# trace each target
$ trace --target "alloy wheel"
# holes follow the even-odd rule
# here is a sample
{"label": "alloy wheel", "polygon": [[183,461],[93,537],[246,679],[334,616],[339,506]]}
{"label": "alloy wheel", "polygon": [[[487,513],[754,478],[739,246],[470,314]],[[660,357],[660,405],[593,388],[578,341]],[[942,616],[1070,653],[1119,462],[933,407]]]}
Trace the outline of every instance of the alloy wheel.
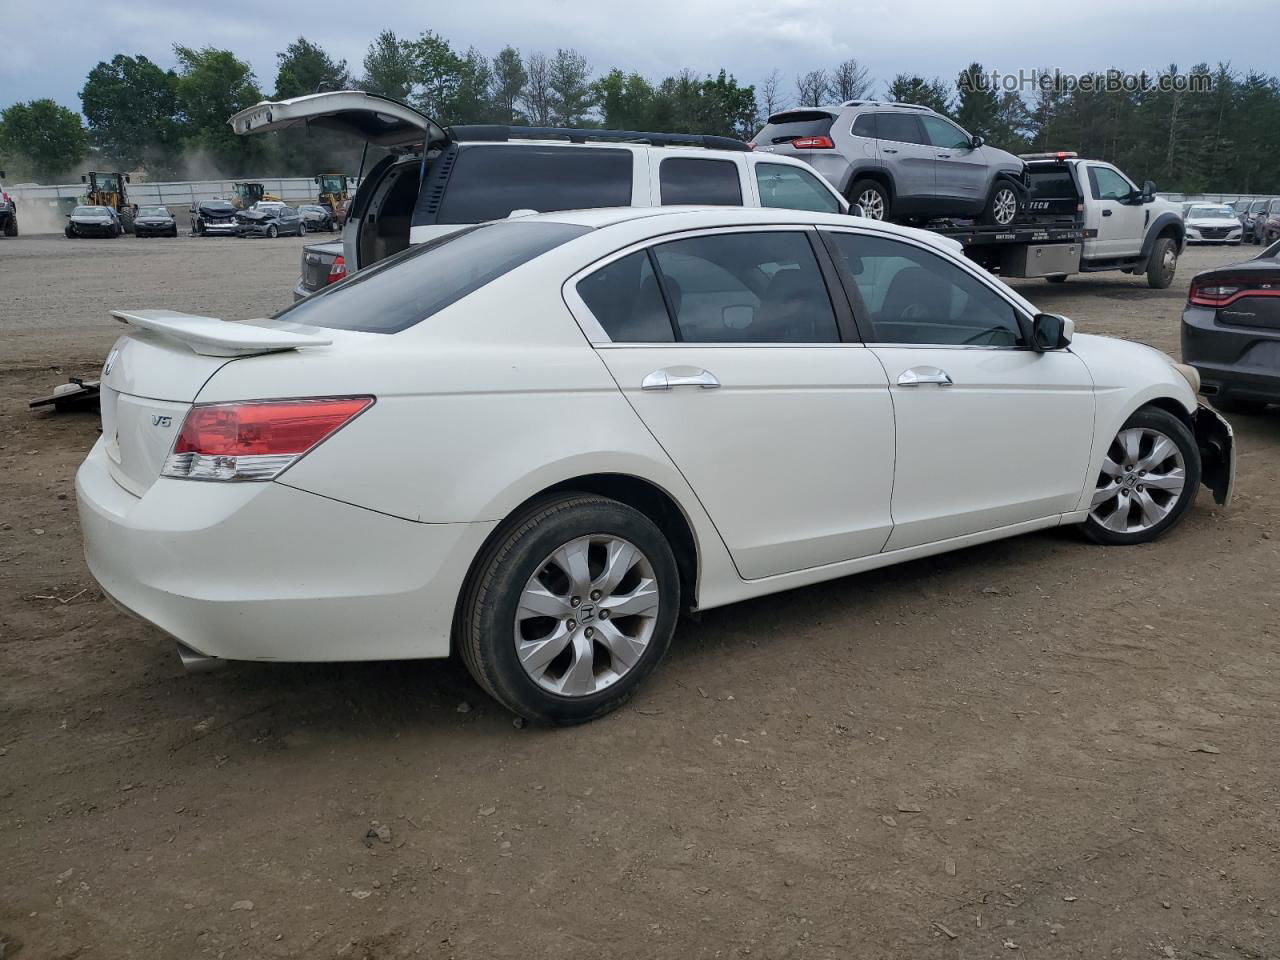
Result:
{"label": "alloy wheel", "polygon": [[662,602],[653,564],[631,541],[612,535],[592,535],[572,539],[548,555],[529,579],[520,596],[514,623],[514,640],[519,661],[528,676],[543,689],[567,698],[593,695],[619,681],[642,659],[653,637]]}
{"label": "alloy wheel", "polygon": [[993,219],[997,225],[1006,226],[1014,221],[1017,211],[1017,199],[1013,189],[1004,186],[997,191],[993,200]]}
{"label": "alloy wheel", "polygon": [[869,189],[859,195],[857,202],[862,208],[865,216],[870,219],[877,220],[884,220],[885,209],[883,196],[877,191]]}
{"label": "alloy wheel", "polygon": [[1091,516],[1105,529],[1118,533],[1141,533],[1151,529],[1163,521],[1177,505],[1186,482],[1185,466],[1182,453],[1175,442],[1162,432],[1148,427],[1133,427],[1121,431],[1113,442],[1102,465],[1091,507]]}

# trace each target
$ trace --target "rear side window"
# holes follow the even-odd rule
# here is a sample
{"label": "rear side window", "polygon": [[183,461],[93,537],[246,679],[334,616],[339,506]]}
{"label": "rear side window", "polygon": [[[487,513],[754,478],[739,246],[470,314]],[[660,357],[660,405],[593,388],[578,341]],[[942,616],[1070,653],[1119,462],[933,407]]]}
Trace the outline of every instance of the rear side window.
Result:
{"label": "rear side window", "polygon": [[898,142],[924,144],[925,140],[917,118],[908,114],[884,113],[878,115],[877,122],[878,139]]}
{"label": "rear side window", "polygon": [[834,119],[832,115],[824,111],[812,110],[808,111],[798,110],[773,115],[755,137],[756,144],[771,145],[783,144],[801,138],[829,135]]}
{"label": "rear side window", "polygon": [[672,241],[652,248],[681,341],[720,343],[822,343],[839,341],[835,317],[820,269],[806,235],[800,232],[773,231],[757,233],[726,233]]}
{"label": "rear side window", "polygon": [[743,203],[738,166],[734,161],[677,157],[662,159],[659,170],[661,204],[666,205],[683,204],[730,205],[739,206]]}
{"label": "rear side window", "polygon": [[875,114],[865,113],[858,116],[852,125],[851,132],[854,136],[869,138],[877,138],[877,126]]}
{"label": "rear side window", "polygon": [[275,318],[319,327],[377,333],[394,333],[415,325],[517,267],[589,231],[587,227],[562,223],[502,221],[459,230],[403,251],[356,273],[344,282],[325,288],[277,314]]}
{"label": "rear side window", "polygon": [[[633,160],[631,151],[589,147],[486,145],[461,148],[449,174],[436,224],[466,224],[506,218],[513,210],[530,209],[541,212],[632,205]],[[431,191],[422,190],[423,198]]]}
{"label": "rear side window", "polygon": [[614,343],[672,342],[675,338],[663,297],[647,251],[642,250],[616,260],[581,280],[577,285],[577,292]]}
{"label": "rear side window", "polygon": [[842,212],[840,204],[833,193],[813,174],[798,167],[777,163],[756,163],[755,170],[762,206],[767,207],[837,213]]}

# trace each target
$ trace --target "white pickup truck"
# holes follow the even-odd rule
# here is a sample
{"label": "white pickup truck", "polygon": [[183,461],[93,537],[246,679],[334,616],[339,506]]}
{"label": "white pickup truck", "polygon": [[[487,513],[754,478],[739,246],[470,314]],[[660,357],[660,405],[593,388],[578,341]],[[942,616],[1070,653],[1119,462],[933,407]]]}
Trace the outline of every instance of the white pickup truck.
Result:
{"label": "white pickup truck", "polygon": [[1112,271],[1146,275],[1151,288],[1166,289],[1173,280],[1178,258],[1186,245],[1186,234],[1179,205],[1155,197],[1155,185],[1149,181],[1140,188],[1111,163],[1080,158],[1072,151],[1021,155],[1027,166],[1026,179],[1027,193],[1018,220],[1007,228],[930,224],[928,228],[960,240],[970,258],[1004,277],[1043,277],[1052,282],[1060,282],[1073,273]]}

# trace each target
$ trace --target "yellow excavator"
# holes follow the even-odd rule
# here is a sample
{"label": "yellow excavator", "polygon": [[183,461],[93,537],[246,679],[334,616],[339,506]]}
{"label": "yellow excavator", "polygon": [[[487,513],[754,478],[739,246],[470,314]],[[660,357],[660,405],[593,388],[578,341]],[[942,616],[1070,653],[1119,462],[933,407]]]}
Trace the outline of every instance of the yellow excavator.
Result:
{"label": "yellow excavator", "polygon": [[281,197],[267,193],[263,184],[259,182],[234,182],[233,187],[233,195],[230,200],[237,209],[247,209],[260,201],[280,202]]}
{"label": "yellow excavator", "polygon": [[82,182],[87,185],[84,203],[91,206],[104,206],[115,210],[125,234],[134,234],[134,222],[137,212],[137,205],[130,203],[127,194],[127,185],[130,181],[129,175],[121,172],[105,173],[90,172],[81,176]]}
{"label": "yellow excavator", "polygon": [[349,199],[348,180],[345,175],[329,173],[315,176],[314,180],[318,187],[318,203],[329,208],[336,221],[343,204]]}

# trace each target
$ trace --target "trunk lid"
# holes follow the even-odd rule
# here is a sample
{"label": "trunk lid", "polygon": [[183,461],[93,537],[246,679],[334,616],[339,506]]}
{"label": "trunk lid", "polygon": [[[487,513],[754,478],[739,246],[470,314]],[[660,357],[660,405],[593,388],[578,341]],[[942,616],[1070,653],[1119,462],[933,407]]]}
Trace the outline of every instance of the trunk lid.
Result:
{"label": "trunk lid", "polygon": [[357,137],[387,149],[405,151],[421,144],[424,148],[443,145],[449,140],[442,127],[431,118],[396,100],[360,91],[332,91],[278,101],[264,101],[240,111],[227,121],[237,135],[245,135],[303,125],[333,130]]}
{"label": "trunk lid", "polygon": [[103,437],[114,480],[136,496],[142,496],[158,477],[187,412],[204,385],[215,372],[234,358],[329,344],[330,339],[252,324],[243,324],[161,310],[112,312],[131,329],[111,349],[102,371],[100,397]]}

